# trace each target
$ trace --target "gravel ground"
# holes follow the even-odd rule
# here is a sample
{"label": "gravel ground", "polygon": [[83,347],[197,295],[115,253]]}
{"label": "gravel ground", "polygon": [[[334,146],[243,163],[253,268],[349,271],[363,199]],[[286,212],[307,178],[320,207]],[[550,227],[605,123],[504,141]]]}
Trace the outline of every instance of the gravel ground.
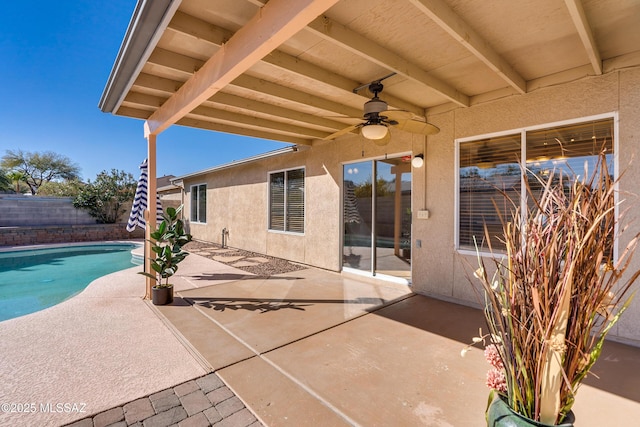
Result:
{"label": "gravel ground", "polygon": [[[189,252],[221,262],[250,273],[261,276],[267,276],[281,274],[305,269],[308,267],[287,260],[266,255],[229,247],[223,248],[219,244],[194,240],[183,247]],[[226,262],[225,258],[229,259]]]}

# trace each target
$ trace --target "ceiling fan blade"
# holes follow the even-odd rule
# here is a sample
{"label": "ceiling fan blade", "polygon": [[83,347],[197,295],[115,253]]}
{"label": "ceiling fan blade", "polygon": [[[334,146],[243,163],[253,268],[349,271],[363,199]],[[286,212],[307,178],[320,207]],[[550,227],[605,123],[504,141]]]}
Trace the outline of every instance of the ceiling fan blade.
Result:
{"label": "ceiling fan blade", "polygon": [[431,135],[439,133],[439,128],[429,123],[417,120],[404,120],[399,122],[395,127],[397,128],[411,133],[426,135]]}
{"label": "ceiling fan blade", "polygon": [[380,113],[380,115],[386,117],[391,120],[400,121],[413,119],[416,115],[412,112],[401,110],[388,110]]}
{"label": "ceiling fan blade", "polygon": [[362,123],[358,124],[347,127],[328,136],[322,139],[325,140],[331,140],[348,133],[362,126]]}

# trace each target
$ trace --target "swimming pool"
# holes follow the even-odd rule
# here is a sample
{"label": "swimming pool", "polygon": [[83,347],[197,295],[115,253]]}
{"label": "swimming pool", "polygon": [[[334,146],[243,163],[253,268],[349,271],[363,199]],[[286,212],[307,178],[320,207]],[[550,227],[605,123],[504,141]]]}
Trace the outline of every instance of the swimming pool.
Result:
{"label": "swimming pool", "polygon": [[109,244],[75,245],[42,249],[34,249],[0,252],[0,321],[39,311],[57,304],[79,293],[94,280],[107,274],[134,266],[135,262],[131,252],[137,245],[126,244]]}

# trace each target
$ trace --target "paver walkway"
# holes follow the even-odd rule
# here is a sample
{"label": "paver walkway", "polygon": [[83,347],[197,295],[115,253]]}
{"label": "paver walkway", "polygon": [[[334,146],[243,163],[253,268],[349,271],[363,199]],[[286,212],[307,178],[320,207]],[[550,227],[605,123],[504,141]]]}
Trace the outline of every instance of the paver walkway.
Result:
{"label": "paver walkway", "polygon": [[165,427],[169,426],[188,427],[260,427],[264,425],[258,421],[252,412],[247,409],[244,404],[222,381],[214,372],[203,377],[183,383],[179,385],[111,409],[68,425],[68,427],[104,427],[108,426],[117,427],[133,426],[140,427]]}

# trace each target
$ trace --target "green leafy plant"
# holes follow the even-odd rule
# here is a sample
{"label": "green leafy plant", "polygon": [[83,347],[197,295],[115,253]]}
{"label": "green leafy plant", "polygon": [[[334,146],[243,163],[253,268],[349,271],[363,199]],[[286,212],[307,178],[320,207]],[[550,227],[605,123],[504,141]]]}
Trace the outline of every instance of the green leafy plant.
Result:
{"label": "green leafy plant", "polygon": [[103,171],[97,175],[96,180],[80,187],[78,193],[73,202],[74,206],[79,209],[84,209],[100,223],[116,223],[127,210],[127,206],[135,196],[136,182],[131,174],[123,171],[113,169],[109,172]]}
{"label": "green leafy plant", "polygon": [[151,245],[151,249],[156,256],[151,261],[151,267],[155,273],[143,272],[138,273],[158,281],[155,287],[170,287],[169,278],[177,272],[179,263],[183,261],[189,253],[183,250],[182,246],[191,241],[192,236],[185,231],[183,221],[178,217],[183,207],[182,205],[177,209],[172,207],[168,207],[163,215],[163,220],[158,226],[156,230],[150,234],[152,240],[148,240]]}
{"label": "green leafy plant", "polygon": [[[487,384],[501,395],[513,410],[533,420],[553,425],[562,421],[571,409],[579,386],[601,354],[605,337],[631,302],[632,295],[630,289],[640,272],[625,274],[638,241],[639,233],[632,237],[617,259],[612,258],[615,233],[625,231],[619,224],[625,213],[616,214],[615,190],[617,183],[608,173],[605,154],[601,153],[596,169],[589,178],[570,182],[554,173],[545,179],[529,174],[539,191],[526,186],[529,208],[523,213],[518,202],[511,202],[514,208],[509,218],[501,217],[506,254],[493,253],[491,275],[482,256],[478,255],[479,268],[473,273],[482,285],[488,334],[474,338],[474,343],[489,341],[485,355],[493,366],[487,377]],[[485,226],[485,239],[489,241]]]}

